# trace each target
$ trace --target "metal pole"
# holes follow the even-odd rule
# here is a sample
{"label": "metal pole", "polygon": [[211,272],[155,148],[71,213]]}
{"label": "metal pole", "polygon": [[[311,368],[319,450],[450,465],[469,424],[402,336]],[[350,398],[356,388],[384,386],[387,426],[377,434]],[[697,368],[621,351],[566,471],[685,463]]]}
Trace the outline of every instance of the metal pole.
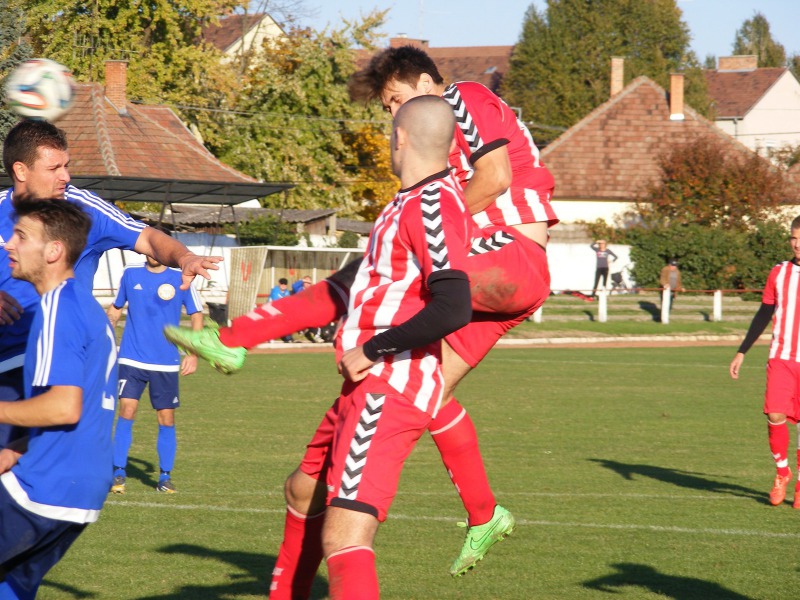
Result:
{"label": "metal pole", "polygon": [[715,290],[713,297],[713,322],[722,322],[722,290]]}
{"label": "metal pole", "polygon": [[669,286],[668,286],[663,289],[662,294],[661,322],[664,324],[669,324],[669,320],[671,297],[671,290]]}
{"label": "metal pole", "polygon": [[607,322],[607,311],[608,295],[608,291],[604,289],[600,289],[598,293],[599,302],[598,305],[598,318],[599,322],[603,323]]}

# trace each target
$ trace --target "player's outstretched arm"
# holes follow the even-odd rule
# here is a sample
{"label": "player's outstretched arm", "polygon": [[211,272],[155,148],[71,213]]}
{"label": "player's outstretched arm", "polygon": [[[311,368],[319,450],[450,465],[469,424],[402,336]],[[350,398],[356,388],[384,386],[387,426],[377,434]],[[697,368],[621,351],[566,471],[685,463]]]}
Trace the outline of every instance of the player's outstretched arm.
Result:
{"label": "player's outstretched arm", "polygon": [[744,355],[761,335],[771,321],[775,310],[775,305],[762,303],[752,321],[749,327],[745,338],[740,346],[736,355],[730,365],[729,370],[730,374],[733,379],[738,379],[739,370],[744,360]]}
{"label": "player's outstretched arm", "polygon": [[512,180],[512,172],[507,147],[503,145],[490,151],[476,160],[473,166],[474,171],[465,190],[465,198],[467,202],[469,213],[475,214],[487,208],[502,194],[507,190]]}
{"label": "player's outstretched arm", "polygon": [[134,248],[138,252],[150,256],[167,266],[180,268],[182,272],[182,281],[181,289],[187,289],[197,274],[210,281],[209,270],[219,270],[218,263],[224,259],[220,256],[209,256],[205,257],[194,254],[183,244],[177,240],[152,227],[145,227],[139,236]]}
{"label": "player's outstretched arm", "polygon": [[79,421],[82,411],[83,390],[79,387],[67,385],[53,385],[47,391],[28,399],[9,402],[0,402],[0,422],[21,427],[44,427],[75,424]]}

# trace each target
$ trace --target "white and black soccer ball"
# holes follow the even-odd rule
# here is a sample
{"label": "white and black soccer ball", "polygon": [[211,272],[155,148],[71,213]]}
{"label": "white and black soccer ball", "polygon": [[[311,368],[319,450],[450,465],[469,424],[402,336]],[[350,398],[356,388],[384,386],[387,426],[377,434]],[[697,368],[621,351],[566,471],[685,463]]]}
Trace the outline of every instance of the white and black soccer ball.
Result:
{"label": "white and black soccer ball", "polygon": [[30,59],[20,64],[8,78],[5,90],[5,98],[11,109],[24,118],[52,121],[57,120],[69,111],[75,101],[75,86],[71,71],[66,67],[50,59]]}

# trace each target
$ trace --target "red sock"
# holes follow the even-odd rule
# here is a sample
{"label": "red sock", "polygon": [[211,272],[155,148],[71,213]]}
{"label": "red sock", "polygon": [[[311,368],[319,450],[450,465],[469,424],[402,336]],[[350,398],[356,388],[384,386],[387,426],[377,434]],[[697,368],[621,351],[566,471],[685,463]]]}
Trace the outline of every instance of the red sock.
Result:
{"label": "red sock", "polygon": [[477,434],[474,425],[466,411],[454,398],[440,410],[436,418],[431,421],[429,429],[450,477],[457,489],[468,515],[469,525],[482,525],[492,518],[496,502],[490,486],[478,445]]}
{"label": "red sock", "polygon": [[220,328],[220,339],[225,346],[251,348],[256,345],[273,339],[277,339],[308,328],[323,327],[336,320],[346,312],[347,308],[349,290],[329,280],[324,280],[303,291],[271,303],[264,304],[247,314],[234,319],[230,327]]}
{"label": "red sock", "polygon": [[344,548],[330,555],[327,560],[329,579],[330,600],[375,600],[379,598],[379,588],[375,564],[374,550],[365,546],[353,546]]}
{"label": "red sock", "polygon": [[789,475],[790,471],[788,467],[788,457],[789,435],[788,427],[786,421],[779,424],[775,424],[768,421],[768,432],[769,446],[777,467],[777,474],[783,477]]}
{"label": "red sock", "polygon": [[287,507],[283,539],[272,576],[269,598],[273,600],[282,600],[305,599],[309,597],[315,575],[323,557],[321,538],[321,532],[324,521],[324,512],[313,516],[305,516]]}

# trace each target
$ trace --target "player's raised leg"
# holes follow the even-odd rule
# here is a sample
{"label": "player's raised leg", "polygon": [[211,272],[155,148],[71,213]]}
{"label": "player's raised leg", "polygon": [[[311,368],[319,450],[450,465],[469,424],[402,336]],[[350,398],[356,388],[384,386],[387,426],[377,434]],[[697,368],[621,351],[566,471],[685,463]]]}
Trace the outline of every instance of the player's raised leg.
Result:
{"label": "player's raised leg", "polygon": [[258,307],[249,313],[233,320],[231,326],[222,328],[208,327],[198,331],[175,327],[165,328],[164,333],[169,340],[183,350],[193,353],[207,361],[222,373],[231,374],[241,369],[246,357],[247,349],[272,339],[277,339],[310,328],[324,327],[346,313],[350,287],[361,260],[356,259],[326,279],[297,294]]}

